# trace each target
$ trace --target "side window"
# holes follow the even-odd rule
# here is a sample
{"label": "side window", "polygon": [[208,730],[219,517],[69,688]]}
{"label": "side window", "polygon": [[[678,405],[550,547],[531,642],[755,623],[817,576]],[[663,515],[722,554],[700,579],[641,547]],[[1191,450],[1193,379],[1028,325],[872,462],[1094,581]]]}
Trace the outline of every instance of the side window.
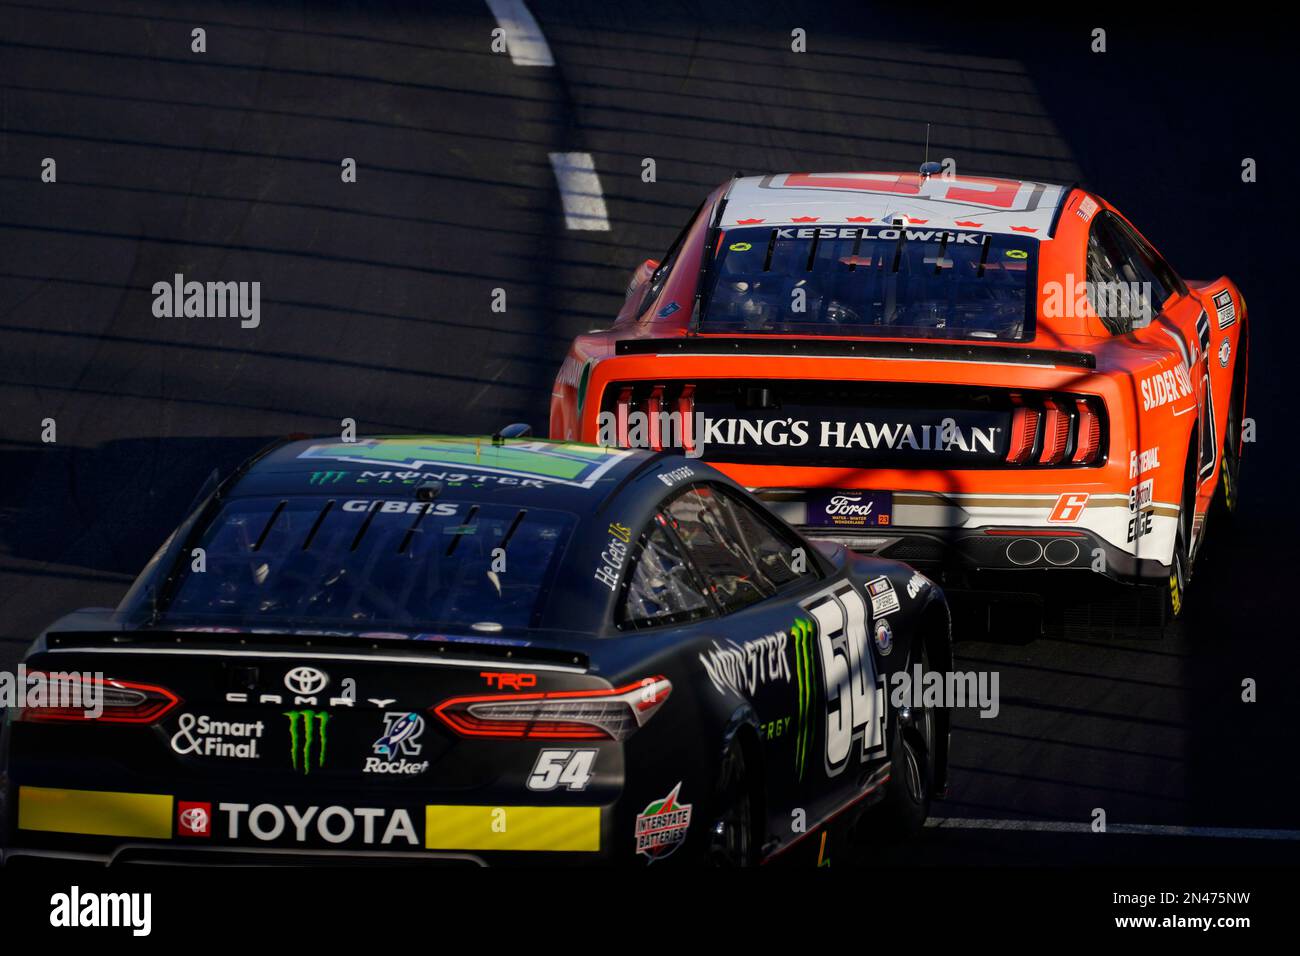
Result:
{"label": "side window", "polygon": [[672,501],[667,510],[672,526],[692,560],[725,611],[734,611],[759,601],[772,594],[772,588],[764,582],[740,544],[732,535],[728,527],[729,515],[720,501],[716,490],[709,486],[697,486],[687,490]]}
{"label": "side window", "polygon": [[1169,267],[1119,218],[1108,212],[1095,216],[1089,234],[1088,259],[1088,296],[1093,307],[1113,334],[1122,334],[1147,325],[1172,295],[1182,289],[1181,283]]}
{"label": "side window", "polygon": [[702,202],[675,238],[662,259],[659,266],[648,282],[644,298],[641,301],[641,317],[644,317],[647,310],[654,305],[676,262],[677,257],[692,226],[698,217],[703,207]]}
{"label": "side window", "polygon": [[806,546],[782,531],[771,521],[755,510],[754,506],[724,489],[715,489],[721,506],[730,515],[729,530],[742,551],[750,557],[760,580],[772,591],[779,591],[796,582],[820,579],[821,575],[815,560],[803,550]]}
{"label": "side window", "polygon": [[678,622],[708,615],[710,608],[689,566],[664,526],[666,520],[658,514],[640,541],[633,557],[633,567],[619,612],[619,625],[631,627],[645,627]]}

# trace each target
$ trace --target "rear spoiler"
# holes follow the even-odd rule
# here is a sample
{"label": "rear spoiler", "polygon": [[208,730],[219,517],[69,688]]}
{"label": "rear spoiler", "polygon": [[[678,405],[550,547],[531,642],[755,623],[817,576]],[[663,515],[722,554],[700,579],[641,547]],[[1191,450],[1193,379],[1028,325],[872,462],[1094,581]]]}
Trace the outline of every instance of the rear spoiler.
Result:
{"label": "rear spoiler", "polygon": [[402,655],[417,658],[443,658],[452,660],[488,658],[521,666],[532,664],[550,664],[587,669],[589,665],[588,655],[525,641],[511,642],[506,639],[477,640],[469,635],[436,635],[382,638],[358,635],[230,632],[175,630],[100,630],[96,631],[49,631],[44,636],[47,649],[82,650],[92,653],[98,648],[120,648],[125,646],[157,650],[161,653],[180,650],[244,651],[291,650],[306,653],[313,651],[382,651],[385,656]]}
{"label": "rear spoiler", "polygon": [[791,355],[933,361],[962,361],[966,362],[1070,367],[1091,370],[1096,369],[1096,358],[1092,353],[1049,349],[1028,349],[1011,346],[979,345],[932,342],[881,342],[805,339],[779,339],[714,337],[702,338],[693,336],[680,338],[646,339],[627,339],[616,342],[615,355],[705,355],[774,356]]}

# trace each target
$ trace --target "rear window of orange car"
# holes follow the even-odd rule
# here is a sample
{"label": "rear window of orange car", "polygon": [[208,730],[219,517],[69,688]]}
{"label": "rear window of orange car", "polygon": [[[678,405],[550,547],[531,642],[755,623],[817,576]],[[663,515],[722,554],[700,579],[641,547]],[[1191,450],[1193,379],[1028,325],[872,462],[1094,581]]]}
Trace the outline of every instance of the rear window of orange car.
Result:
{"label": "rear window of orange car", "polygon": [[707,297],[700,327],[701,332],[787,333],[919,337],[1022,341],[1034,336],[1038,240],[1025,236],[923,226],[869,224],[737,228],[721,234],[706,289]]}

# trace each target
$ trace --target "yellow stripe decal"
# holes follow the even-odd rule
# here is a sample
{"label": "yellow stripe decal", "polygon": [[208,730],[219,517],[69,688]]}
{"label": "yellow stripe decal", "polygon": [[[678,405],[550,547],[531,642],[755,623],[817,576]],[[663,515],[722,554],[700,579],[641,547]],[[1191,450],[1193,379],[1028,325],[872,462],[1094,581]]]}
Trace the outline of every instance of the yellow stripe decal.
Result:
{"label": "yellow stripe decal", "polygon": [[600,807],[507,807],[426,805],[426,828],[425,845],[426,849],[595,852],[600,850]]}
{"label": "yellow stripe decal", "polygon": [[74,790],[21,786],[19,790],[18,827],[26,830],[128,837],[170,839],[172,835],[173,796],[167,795]]}

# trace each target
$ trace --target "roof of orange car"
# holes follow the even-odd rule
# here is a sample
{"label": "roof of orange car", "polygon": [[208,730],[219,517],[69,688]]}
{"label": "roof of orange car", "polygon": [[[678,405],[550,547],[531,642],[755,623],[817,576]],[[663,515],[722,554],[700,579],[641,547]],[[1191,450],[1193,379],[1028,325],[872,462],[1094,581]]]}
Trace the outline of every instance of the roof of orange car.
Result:
{"label": "roof of orange car", "polygon": [[1070,191],[1070,187],[1038,182],[936,174],[927,178],[915,173],[889,172],[857,172],[853,173],[789,173],[739,178],[731,187],[721,227],[819,224],[892,224],[901,219],[911,225],[973,229],[1048,238],[1059,207]]}

